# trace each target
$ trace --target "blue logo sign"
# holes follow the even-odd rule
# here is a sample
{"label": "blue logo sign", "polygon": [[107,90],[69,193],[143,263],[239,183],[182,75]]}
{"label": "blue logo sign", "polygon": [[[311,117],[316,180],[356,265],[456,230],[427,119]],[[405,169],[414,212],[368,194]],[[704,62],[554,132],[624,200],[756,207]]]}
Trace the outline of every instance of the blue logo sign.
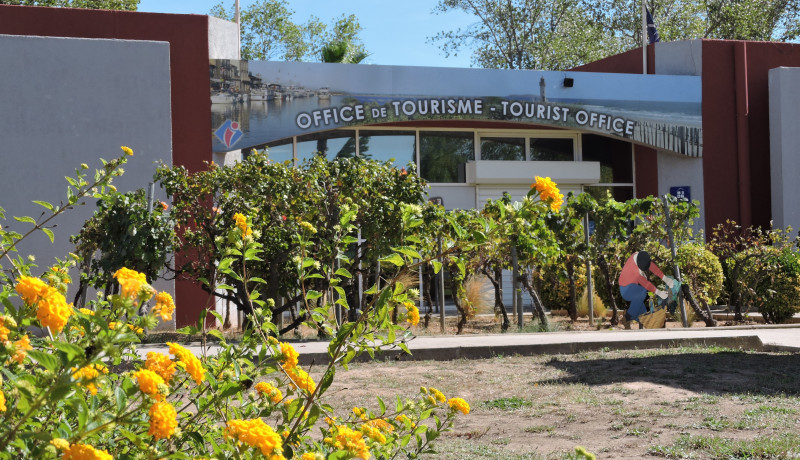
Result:
{"label": "blue logo sign", "polygon": [[228,148],[235,144],[242,136],[243,134],[239,127],[239,123],[230,120],[226,120],[215,132],[215,134],[220,141]]}
{"label": "blue logo sign", "polygon": [[676,187],[670,187],[670,194],[676,197],[680,201],[691,201],[691,190],[690,186],[680,186]]}

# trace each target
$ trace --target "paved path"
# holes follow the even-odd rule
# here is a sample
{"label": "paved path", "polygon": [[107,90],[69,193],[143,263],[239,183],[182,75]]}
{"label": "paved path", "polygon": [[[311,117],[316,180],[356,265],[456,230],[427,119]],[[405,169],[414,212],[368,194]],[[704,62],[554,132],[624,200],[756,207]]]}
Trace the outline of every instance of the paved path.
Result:
{"label": "paved path", "polygon": [[[499,355],[565,354],[606,349],[638,349],[683,346],[708,345],[751,350],[800,352],[800,325],[781,326],[749,326],[705,328],[643,330],[587,331],[540,333],[519,333],[449,336],[419,336],[407,343],[413,355],[409,356],[398,350],[386,351],[381,356],[386,359],[413,360],[449,360],[462,358],[471,359],[486,358]],[[292,342],[300,355],[300,361],[305,364],[314,363],[319,364],[327,361],[327,342]],[[164,351],[167,347],[162,344],[144,344],[137,349],[143,357],[148,351]],[[200,351],[199,343],[193,343],[186,346],[198,355]]]}

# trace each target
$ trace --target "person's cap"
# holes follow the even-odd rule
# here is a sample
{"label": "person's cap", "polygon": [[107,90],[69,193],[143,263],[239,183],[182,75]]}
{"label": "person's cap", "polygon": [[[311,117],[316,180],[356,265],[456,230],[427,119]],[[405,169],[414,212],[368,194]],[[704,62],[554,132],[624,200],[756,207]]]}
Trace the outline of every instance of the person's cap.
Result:
{"label": "person's cap", "polygon": [[648,252],[644,251],[639,251],[636,257],[636,261],[637,265],[640,270],[645,271],[649,270],[651,262],[651,258]]}

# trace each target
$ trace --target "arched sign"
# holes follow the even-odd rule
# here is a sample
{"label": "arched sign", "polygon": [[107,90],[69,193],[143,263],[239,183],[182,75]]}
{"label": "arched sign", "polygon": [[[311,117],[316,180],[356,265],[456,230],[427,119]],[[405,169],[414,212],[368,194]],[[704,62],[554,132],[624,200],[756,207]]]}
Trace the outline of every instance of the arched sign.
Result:
{"label": "arched sign", "polygon": [[701,77],[691,76],[618,74],[611,73],[412,67],[285,62],[213,60],[210,64],[212,121],[215,152],[241,149],[295,136],[338,128],[407,121],[436,120],[476,120],[521,122],[621,137],[637,143],[694,157],[702,156]]}

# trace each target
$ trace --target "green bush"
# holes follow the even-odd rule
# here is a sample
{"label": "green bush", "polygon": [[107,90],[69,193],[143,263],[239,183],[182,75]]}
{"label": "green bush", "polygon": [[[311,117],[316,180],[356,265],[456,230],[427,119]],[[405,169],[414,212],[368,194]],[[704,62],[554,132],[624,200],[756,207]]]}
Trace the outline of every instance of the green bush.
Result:
{"label": "green bush", "polygon": [[800,301],[800,259],[797,253],[788,248],[780,249],[771,247],[767,260],[771,268],[770,272],[761,281],[757,286],[757,293],[756,304],[766,323],[772,323],[776,324],[786,322],[797,312]]}
{"label": "green bush", "polygon": [[788,248],[780,248],[773,246],[754,246],[737,253],[726,261],[729,273],[736,273],[740,274],[732,282],[740,293],[741,303],[746,306],[755,306],[762,315],[766,323],[779,323],[786,322],[797,310],[797,306],[800,302],[800,292],[798,288],[800,281],[800,261],[797,253]]}
{"label": "green bush", "polygon": [[707,305],[715,304],[722,291],[724,279],[722,266],[717,256],[701,244],[692,243],[681,246],[677,250],[676,256],[684,282],[688,283],[693,294],[698,300]]}

